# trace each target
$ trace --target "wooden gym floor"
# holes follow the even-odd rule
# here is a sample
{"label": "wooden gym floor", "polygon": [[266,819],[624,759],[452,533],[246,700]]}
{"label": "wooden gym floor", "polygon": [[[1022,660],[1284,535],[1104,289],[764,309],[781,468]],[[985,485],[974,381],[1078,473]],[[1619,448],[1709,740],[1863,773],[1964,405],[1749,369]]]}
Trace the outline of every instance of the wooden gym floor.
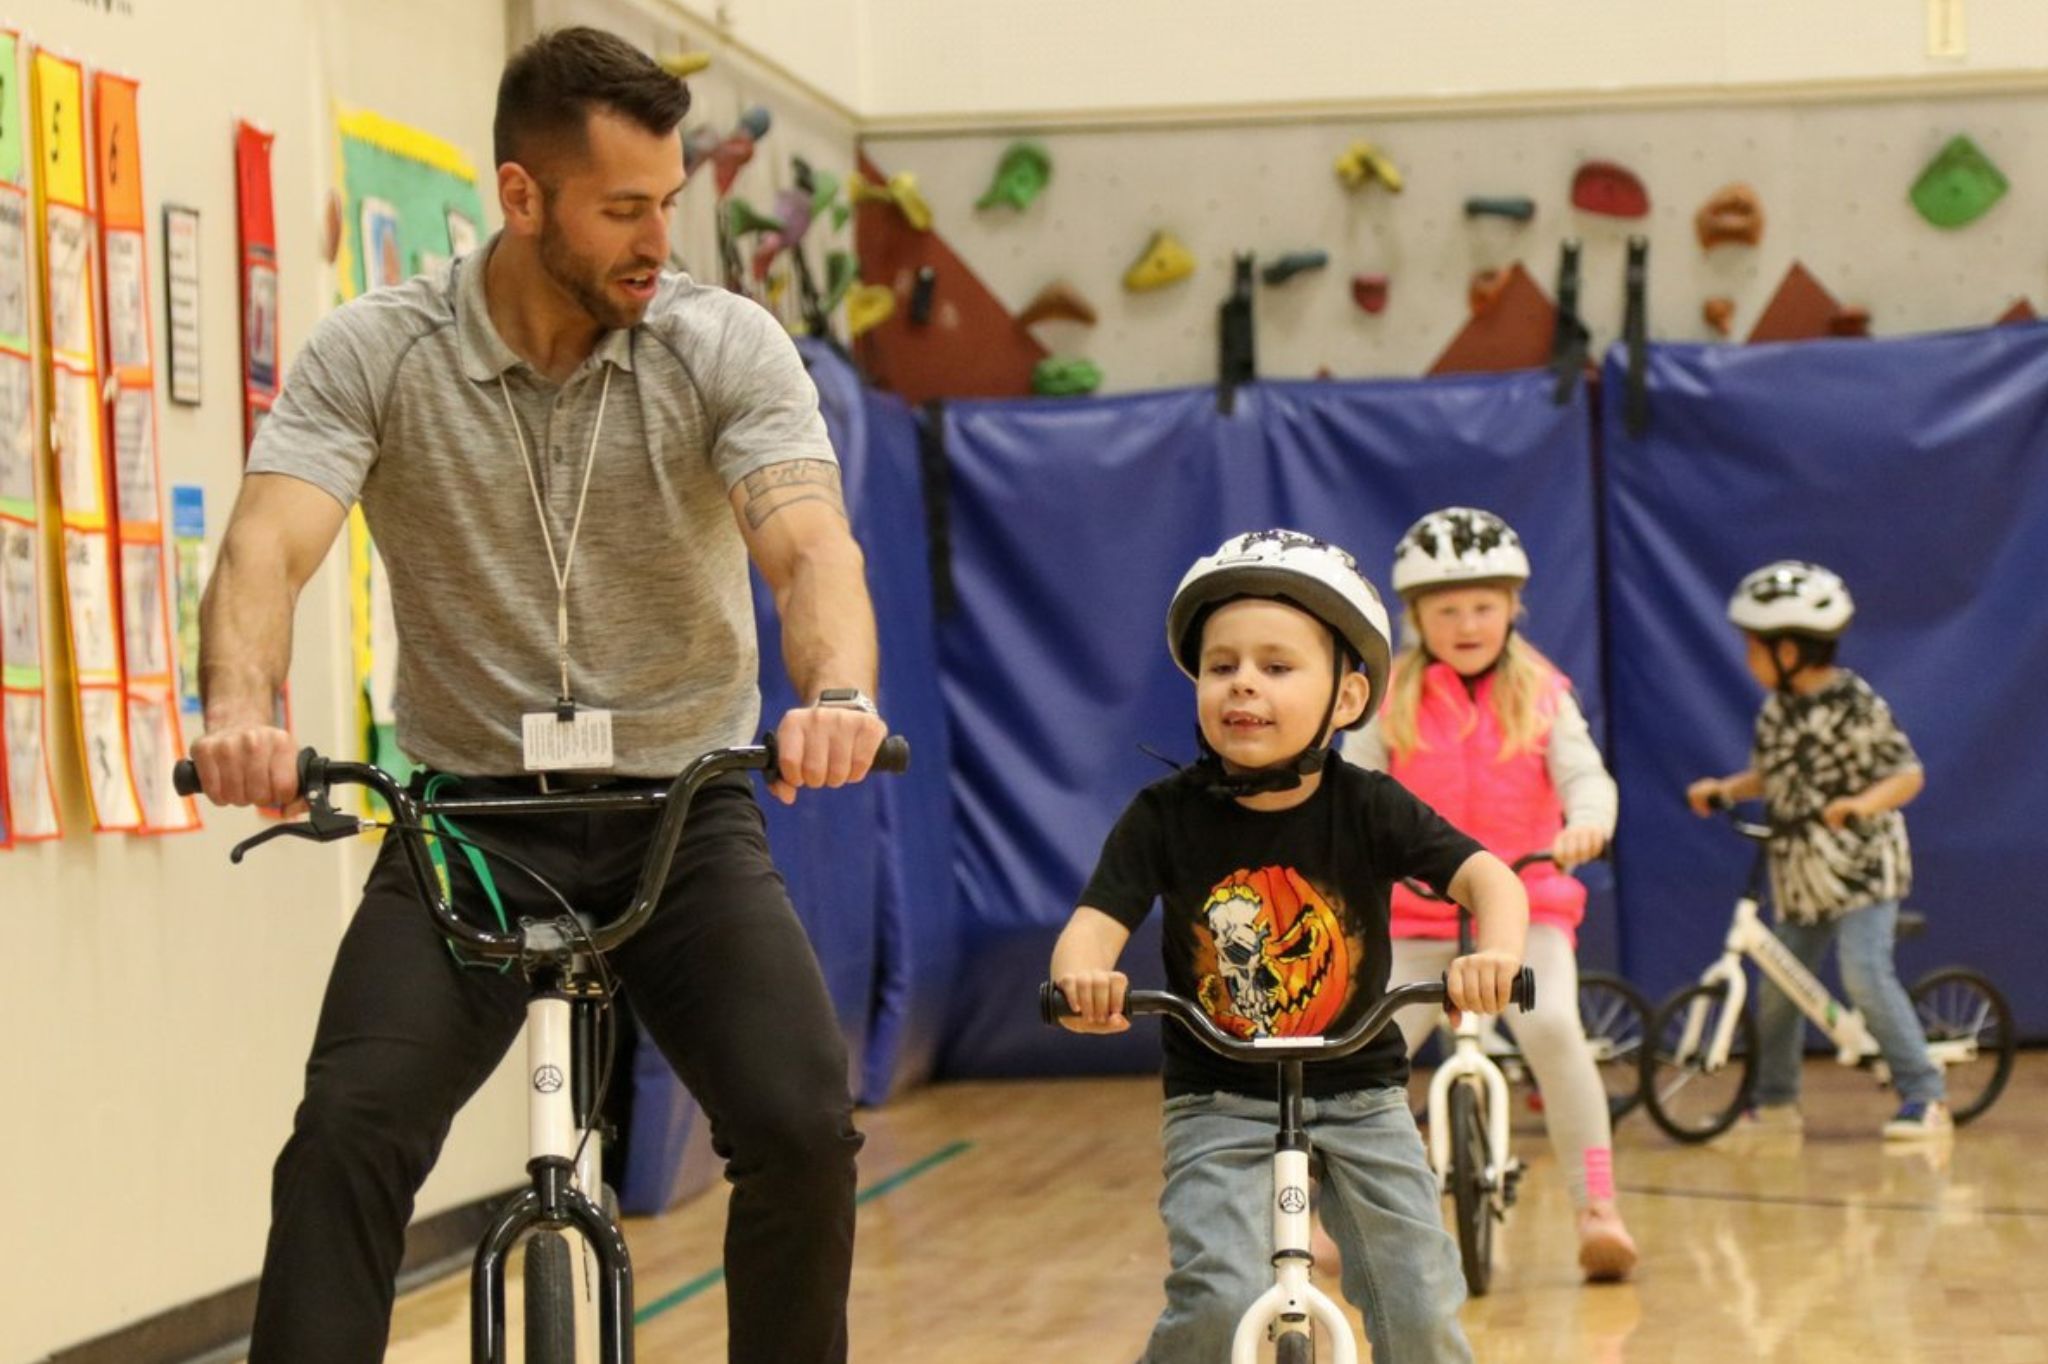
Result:
{"label": "wooden gym floor", "polygon": [[[2048,1053],[2024,1053],[2002,1101],[1945,1149],[1888,1150],[1876,1135],[1891,1097],[1831,1063],[1808,1064],[1805,1138],[1731,1134],[1704,1148],[1673,1145],[1638,1112],[1617,1130],[1617,1183],[1644,1260],[1632,1284],[1592,1288],[1580,1285],[1569,1206],[1537,1117],[1518,1114],[1515,1149],[1530,1165],[1520,1202],[1498,1242],[1494,1290],[1463,1315],[1479,1359],[1513,1364],[1727,1361],[2048,1363],[2048,1124]],[[1165,1242],[1154,1211],[1159,1161],[1155,1079],[940,1084],[863,1115],[862,1202],[850,1309],[854,1364],[1031,1364],[1135,1360],[1159,1305]],[[725,1295],[716,1277],[723,1188],[666,1217],[629,1222],[640,1309],[637,1356],[644,1361],[725,1361]],[[466,1278],[456,1275],[403,1298],[395,1322],[389,1364],[460,1364],[467,1359]]]}

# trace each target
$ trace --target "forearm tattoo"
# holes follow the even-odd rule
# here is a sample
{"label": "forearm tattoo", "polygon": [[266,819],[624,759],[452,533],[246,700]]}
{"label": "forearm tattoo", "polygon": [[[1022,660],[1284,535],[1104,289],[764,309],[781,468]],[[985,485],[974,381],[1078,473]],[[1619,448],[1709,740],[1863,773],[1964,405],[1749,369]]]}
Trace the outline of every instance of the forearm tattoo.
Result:
{"label": "forearm tattoo", "polygon": [[844,516],[840,471],[836,461],[805,459],[773,464],[748,474],[742,480],[744,514],[750,530],[757,530],[779,511],[801,502],[823,502]]}

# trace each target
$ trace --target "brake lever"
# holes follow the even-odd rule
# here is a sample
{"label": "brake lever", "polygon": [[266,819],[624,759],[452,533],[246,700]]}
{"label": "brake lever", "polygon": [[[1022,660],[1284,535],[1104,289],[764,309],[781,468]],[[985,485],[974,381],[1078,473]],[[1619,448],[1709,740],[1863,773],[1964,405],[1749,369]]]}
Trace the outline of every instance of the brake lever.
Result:
{"label": "brake lever", "polygon": [[357,836],[372,826],[369,822],[335,810],[330,803],[325,788],[319,788],[307,795],[308,813],[306,820],[277,825],[237,844],[230,852],[231,863],[239,865],[249,851],[280,837],[292,837],[320,843],[333,842]]}

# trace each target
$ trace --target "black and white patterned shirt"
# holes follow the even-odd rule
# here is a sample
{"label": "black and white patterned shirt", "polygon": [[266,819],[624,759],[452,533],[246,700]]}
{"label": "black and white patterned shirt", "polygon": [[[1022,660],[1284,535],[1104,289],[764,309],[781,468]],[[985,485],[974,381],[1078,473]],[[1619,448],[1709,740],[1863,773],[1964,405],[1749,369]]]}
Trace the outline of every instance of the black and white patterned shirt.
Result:
{"label": "black and white patterned shirt", "polygon": [[1754,768],[1761,775],[1769,820],[1779,831],[1770,843],[1773,893],[1780,917],[1802,923],[1822,922],[1877,901],[1900,899],[1910,891],[1911,857],[1903,816],[1897,811],[1851,821],[1839,830],[1828,829],[1819,815],[1836,798],[1859,795],[1883,779],[1919,765],[1917,755],[1884,701],[1856,674],[1839,668],[1829,684],[1809,695],[1772,694],[1766,701],[1755,725]]}

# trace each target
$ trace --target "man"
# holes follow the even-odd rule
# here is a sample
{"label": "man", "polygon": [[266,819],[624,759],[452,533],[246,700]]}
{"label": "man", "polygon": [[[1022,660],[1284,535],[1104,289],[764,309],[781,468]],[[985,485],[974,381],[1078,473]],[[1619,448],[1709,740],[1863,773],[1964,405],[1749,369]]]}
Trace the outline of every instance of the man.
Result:
{"label": "man", "polygon": [[[781,717],[777,797],[862,779],[886,730],[868,698],[877,670],[873,615],[812,386],[782,329],[752,302],[662,272],[683,167],[679,132],[688,90],[623,40],[586,28],[545,34],[509,60],[499,91],[495,135],[503,232],[441,273],[361,297],[318,325],[257,442],[201,619],[207,733],[192,748],[205,790],[221,805],[285,805],[296,798],[293,738],[273,725],[271,698],[288,673],[293,602],[359,500],[388,567],[398,636],[398,742],[416,760],[479,794],[669,779],[701,751],[748,740],[760,716],[748,557],[773,587],[790,677],[808,704]],[[857,1149],[844,1050],[817,964],[766,851],[760,812],[742,778],[700,793],[658,913],[612,960],[644,1025],[707,1111],[733,1187],[726,1242],[733,1361],[843,1361]],[[486,1079],[519,1030],[526,988],[517,974],[460,965],[436,933],[391,839],[339,948],[309,1061],[305,1096],[274,1174],[273,1215],[251,1348],[252,1364],[357,1364],[383,1357],[405,1225],[455,1112]],[[626,902],[654,819],[604,814],[464,821],[464,834],[516,848],[578,907],[608,909]],[[610,760],[602,772],[531,773],[562,733]],[[550,913],[544,893],[501,866],[494,881],[510,915]],[[463,857],[448,858],[458,907],[491,913]]]}

